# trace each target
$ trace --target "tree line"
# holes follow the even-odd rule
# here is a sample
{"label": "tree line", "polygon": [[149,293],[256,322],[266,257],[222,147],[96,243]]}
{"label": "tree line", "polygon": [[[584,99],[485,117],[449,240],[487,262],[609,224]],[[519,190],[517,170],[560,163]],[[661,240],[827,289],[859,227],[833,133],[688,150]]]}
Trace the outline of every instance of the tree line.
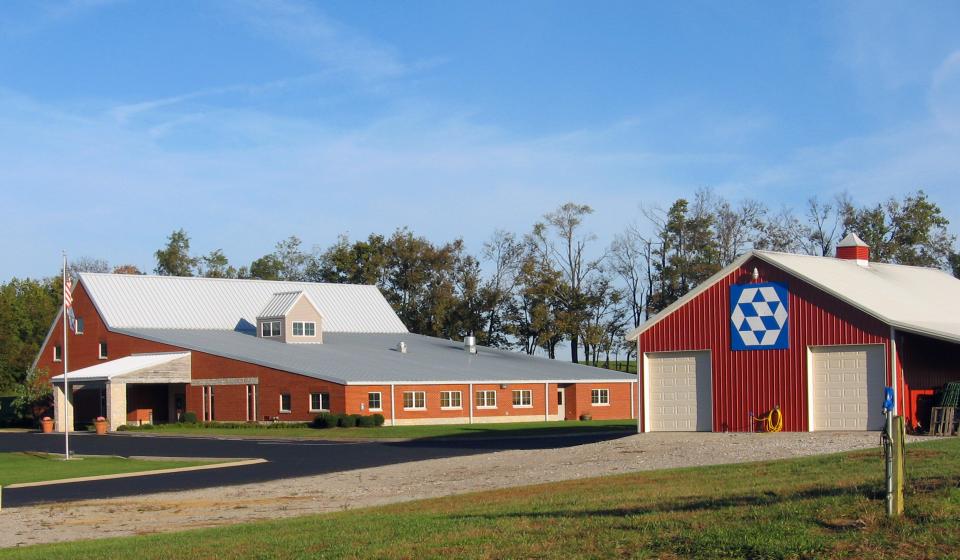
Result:
{"label": "tree line", "polygon": [[[811,197],[799,211],[788,208],[773,210],[755,199],[733,203],[705,188],[666,207],[642,207],[639,218],[605,244],[590,232],[585,222],[594,211],[588,204],[567,203],[545,214],[525,232],[495,231],[476,254],[468,253],[462,238],[438,244],[401,227],[389,235],[373,234],[357,241],[341,235],[332,245],[308,247],[295,235],[278,242],[272,251],[244,265],[234,266],[220,248],[202,256],[191,253],[191,236],[182,229],[174,230],[155,254],[155,274],[166,275],[368,284],[377,285],[411,332],[458,340],[473,333],[481,344],[558,358],[558,348],[568,345],[571,361],[609,367],[635,358],[635,348],[624,340],[625,333],[665,307],[747,251],[756,249],[831,256],[840,237],[854,231],[870,245],[873,261],[942,268],[960,277],[960,257],[942,210],[921,191],[873,205],[858,206],[845,194],[826,201]],[[14,279],[0,286],[0,317],[10,328],[0,331],[0,383],[7,387],[22,381],[60,305],[59,275],[42,280]],[[141,274],[135,265],[110,266],[104,259],[82,258],[71,263],[71,274],[83,271]]]}

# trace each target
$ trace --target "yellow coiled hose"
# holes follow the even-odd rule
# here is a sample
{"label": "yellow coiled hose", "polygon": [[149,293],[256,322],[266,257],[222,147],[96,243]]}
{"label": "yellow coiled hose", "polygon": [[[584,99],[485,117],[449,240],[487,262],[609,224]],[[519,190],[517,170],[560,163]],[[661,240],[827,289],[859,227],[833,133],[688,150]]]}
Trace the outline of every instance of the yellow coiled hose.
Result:
{"label": "yellow coiled hose", "polygon": [[779,404],[767,413],[759,417],[750,417],[753,421],[761,423],[763,432],[781,432],[783,428],[783,416],[779,406]]}

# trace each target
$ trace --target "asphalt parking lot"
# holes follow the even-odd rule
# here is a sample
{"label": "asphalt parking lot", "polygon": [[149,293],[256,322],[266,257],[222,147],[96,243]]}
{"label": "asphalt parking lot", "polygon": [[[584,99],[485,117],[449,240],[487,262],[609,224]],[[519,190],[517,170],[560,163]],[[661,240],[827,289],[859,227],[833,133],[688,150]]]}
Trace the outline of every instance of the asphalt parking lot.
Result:
{"label": "asphalt parking lot", "polygon": [[[266,463],[202,471],[173,473],[25,488],[4,489],[3,506],[18,506],[50,502],[113,497],[241,484],[330,473],[430,459],[479,454],[505,450],[560,448],[619,438],[630,434],[584,434],[521,438],[483,439],[429,439],[399,442],[350,442],[315,440],[238,439],[211,437],[181,437],[114,434],[107,436],[79,433],[70,437],[72,453],[95,455],[226,458],[264,458]],[[63,435],[32,433],[0,433],[0,452],[27,451],[63,453]]]}

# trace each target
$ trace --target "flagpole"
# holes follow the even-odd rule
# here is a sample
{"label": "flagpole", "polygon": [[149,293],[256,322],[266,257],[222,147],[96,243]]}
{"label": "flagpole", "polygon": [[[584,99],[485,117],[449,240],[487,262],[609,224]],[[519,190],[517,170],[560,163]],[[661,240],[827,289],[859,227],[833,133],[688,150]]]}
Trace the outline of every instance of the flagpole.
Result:
{"label": "flagpole", "polygon": [[63,288],[64,290],[62,306],[63,326],[63,354],[64,396],[63,417],[62,422],[64,429],[65,459],[70,460],[69,436],[71,420],[69,412],[70,400],[69,384],[67,376],[68,372],[68,338],[67,315],[67,293],[66,295],[67,285],[66,281],[67,275],[67,260],[65,250],[63,253]]}

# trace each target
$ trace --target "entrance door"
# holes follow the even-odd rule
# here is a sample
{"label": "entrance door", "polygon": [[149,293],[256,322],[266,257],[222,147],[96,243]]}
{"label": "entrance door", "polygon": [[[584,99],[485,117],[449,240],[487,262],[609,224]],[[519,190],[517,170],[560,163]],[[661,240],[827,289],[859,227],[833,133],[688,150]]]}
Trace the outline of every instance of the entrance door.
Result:
{"label": "entrance door", "polygon": [[567,419],[566,415],[565,398],[565,388],[557,388],[557,414],[565,420]]}

